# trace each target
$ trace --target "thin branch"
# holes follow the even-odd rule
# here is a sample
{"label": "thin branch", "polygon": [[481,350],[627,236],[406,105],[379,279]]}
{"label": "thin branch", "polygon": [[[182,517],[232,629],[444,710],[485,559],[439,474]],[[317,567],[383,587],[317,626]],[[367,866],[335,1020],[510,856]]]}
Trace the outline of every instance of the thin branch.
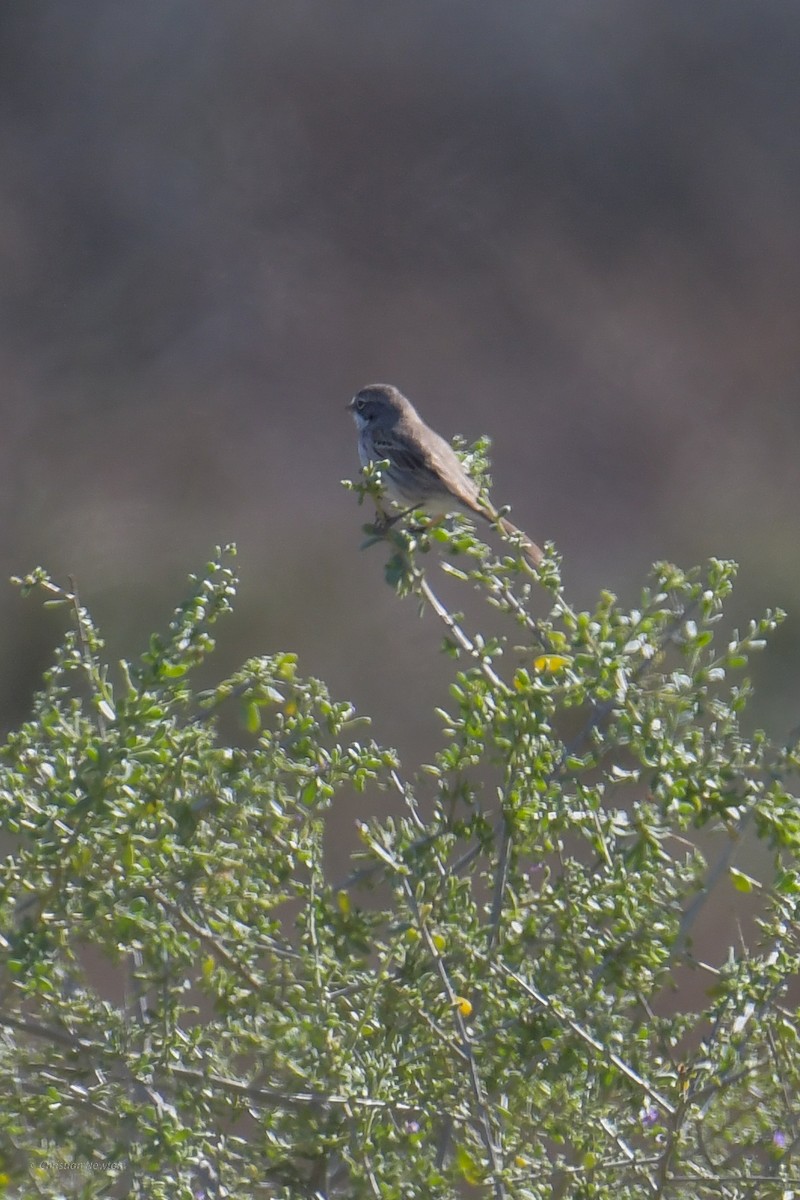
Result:
{"label": "thin branch", "polygon": [[668,1116],[668,1125],[665,1145],[657,1171],[657,1185],[655,1195],[659,1199],[665,1195],[667,1187],[672,1181],[670,1177],[670,1166],[676,1154],[678,1138],[686,1106],[682,1098],[678,1105]]}
{"label": "thin branch", "polygon": [[570,1029],[578,1038],[597,1052],[608,1062],[612,1064],[631,1082],[644,1092],[646,1096],[670,1114],[675,1114],[676,1108],[644,1078],[624,1061],[617,1053],[607,1048],[583,1026],[565,1012],[561,1004],[543,993],[531,983],[505,964],[502,960],[492,960],[480,952],[475,952],[475,957],[489,966],[491,970],[496,971],[515,982],[528,995]]}
{"label": "thin branch", "polygon": [[[674,1175],[670,1177],[670,1184],[688,1184],[710,1191],[721,1191],[727,1184],[740,1186],[744,1183],[769,1183],[775,1185],[776,1177],[772,1175],[751,1175],[745,1176],[719,1176],[709,1179],[696,1176],[682,1176]],[[782,1184],[800,1185],[800,1175],[796,1176],[786,1176],[781,1179]]]}
{"label": "thin branch", "polygon": [[490,662],[478,649],[456,620],[435,594],[428,583],[424,574],[420,573],[417,579],[418,588],[436,614],[445,625],[461,648],[477,660],[483,673],[492,685],[504,694],[510,694],[510,690],[495,672]]}
{"label": "thin branch", "polygon": [[[238,1080],[195,1069],[171,1065],[168,1075],[188,1083],[215,1088],[228,1094],[273,1105],[280,1105],[301,1110],[309,1106],[352,1106],[370,1110],[418,1115],[423,1109],[418,1105],[394,1103],[360,1095],[351,1096],[312,1090],[289,1092],[280,1089],[246,1084]],[[0,1025],[49,1041],[120,1066],[129,1073],[127,1063],[117,1055],[111,1055],[103,1044],[36,1021],[0,1014]],[[142,1084],[131,1073],[130,1081]]]}
{"label": "thin branch", "polygon": [[773,1068],[779,1080],[785,1115],[792,1134],[792,1139],[796,1142],[800,1136],[800,1132],[794,1110],[791,1093],[785,1078],[781,1056],[777,1047],[773,1031],[768,1022],[765,1026],[765,1031],[773,1064]]}
{"label": "thin branch", "polygon": [[471,1039],[464,1019],[459,1010],[459,1001],[448,974],[443,958],[435,944],[421,911],[413,888],[405,875],[402,879],[402,886],[420,932],[435,966],[452,1011],[463,1051],[466,1055],[471,1088],[480,1130],[489,1161],[492,1178],[492,1186],[495,1200],[504,1200],[506,1193],[501,1176],[502,1168],[489,1115],[488,1105],[475,1058]]}
{"label": "thin branch", "polygon": [[233,954],[207,929],[196,922],[180,907],[158,888],[153,888],[150,892],[151,896],[189,932],[196,936],[207,949],[234,974],[238,975],[255,994],[261,990],[261,984]]}
{"label": "thin branch", "polygon": [[687,908],[682,917],[677,938],[673,947],[673,955],[677,955],[684,947],[688,939],[689,933],[713,892],[716,885],[721,877],[728,869],[736,852],[740,848],[742,836],[754,818],[755,805],[742,815],[733,831],[729,835],[730,839],[726,847],[718,857],[713,866],[706,871],[703,889]]}
{"label": "thin branch", "polygon": [[63,596],[70,602],[73,610],[79,646],[90,690],[94,703],[97,728],[101,737],[105,736],[107,727],[105,717],[100,705],[101,697],[98,690],[95,675],[95,666],[85,628],[87,615],[80,602],[76,582],[74,576],[68,576],[68,582],[71,590]]}

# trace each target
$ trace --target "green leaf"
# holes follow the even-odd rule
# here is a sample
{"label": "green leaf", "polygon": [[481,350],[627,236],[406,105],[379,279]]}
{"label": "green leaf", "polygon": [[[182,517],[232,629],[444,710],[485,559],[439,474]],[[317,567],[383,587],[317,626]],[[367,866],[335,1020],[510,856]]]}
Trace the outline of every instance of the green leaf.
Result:
{"label": "green leaf", "polygon": [[736,890],[745,893],[750,893],[755,888],[760,887],[759,882],[746,874],[730,866],[729,872],[732,882]]}
{"label": "green leaf", "polygon": [[257,734],[261,727],[261,716],[260,705],[256,702],[252,700],[243,706],[244,718],[244,725],[248,732],[252,734]]}

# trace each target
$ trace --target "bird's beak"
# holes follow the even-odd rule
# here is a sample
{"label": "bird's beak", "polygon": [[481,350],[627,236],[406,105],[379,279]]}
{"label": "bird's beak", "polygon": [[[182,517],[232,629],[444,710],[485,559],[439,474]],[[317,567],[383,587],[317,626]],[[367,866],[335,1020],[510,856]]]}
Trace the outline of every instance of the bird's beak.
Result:
{"label": "bird's beak", "polygon": [[355,396],[346,404],[346,409],[352,411],[355,405]]}

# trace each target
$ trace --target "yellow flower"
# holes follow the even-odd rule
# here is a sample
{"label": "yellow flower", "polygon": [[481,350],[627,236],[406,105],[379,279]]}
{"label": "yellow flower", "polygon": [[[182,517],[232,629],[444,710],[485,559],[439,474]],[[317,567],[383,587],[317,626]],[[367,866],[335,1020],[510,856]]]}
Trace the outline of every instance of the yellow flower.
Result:
{"label": "yellow flower", "polygon": [[537,671],[555,672],[569,665],[571,660],[566,656],[554,654],[546,654],[537,657],[533,662],[533,668]]}

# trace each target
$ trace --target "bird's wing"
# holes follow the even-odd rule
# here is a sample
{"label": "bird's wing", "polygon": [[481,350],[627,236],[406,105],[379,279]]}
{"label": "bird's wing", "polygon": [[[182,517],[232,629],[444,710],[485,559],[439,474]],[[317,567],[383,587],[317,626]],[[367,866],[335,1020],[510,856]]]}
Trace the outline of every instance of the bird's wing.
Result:
{"label": "bird's wing", "polygon": [[452,447],[445,439],[431,431],[432,435],[427,442],[426,451],[426,465],[434,474],[446,481],[446,490],[453,495],[463,506],[480,513],[479,489],[476,483],[467,473],[461,461]]}
{"label": "bird's wing", "polygon": [[430,469],[427,459],[421,448],[413,441],[394,431],[387,433],[377,431],[372,435],[373,446],[377,459],[387,459],[391,464],[395,464],[399,469],[410,472],[426,472]]}
{"label": "bird's wing", "polygon": [[[374,434],[374,448],[377,455],[389,459],[395,466],[394,483],[410,496],[417,495],[422,502],[427,498],[433,499],[452,498],[459,504],[472,510],[477,508],[478,488],[466,473],[452,447],[437,434],[429,429],[424,438],[407,434],[402,428],[396,426],[389,434]],[[398,479],[399,474],[410,476],[406,481]]]}

